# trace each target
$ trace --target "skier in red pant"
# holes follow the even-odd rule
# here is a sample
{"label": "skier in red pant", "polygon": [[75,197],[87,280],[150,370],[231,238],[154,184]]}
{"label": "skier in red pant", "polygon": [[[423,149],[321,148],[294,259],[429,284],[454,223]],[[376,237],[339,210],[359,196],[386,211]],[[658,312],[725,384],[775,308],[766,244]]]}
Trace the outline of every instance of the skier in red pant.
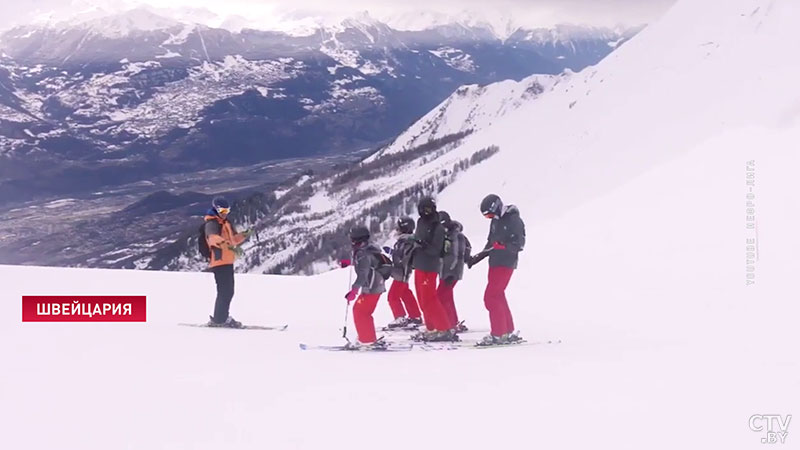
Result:
{"label": "skier in red pant", "polygon": [[383,341],[377,339],[374,321],[372,316],[381,295],[385,290],[385,278],[380,272],[382,265],[381,249],[369,243],[370,233],[366,227],[356,227],[351,230],[350,235],[353,252],[354,269],[356,274],[356,279],[351,289],[345,296],[349,303],[355,301],[353,308],[354,321],[359,340],[354,346],[382,347],[386,345]]}
{"label": "skier in red pant", "polygon": [[442,258],[444,247],[445,231],[439,220],[435,201],[429,197],[425,197],[418,203],[418,211],[420,215],[416,227],[414,239],[417,245],[412,257],[412,263],[414,270],[415,285],[427,330],[415,335],[413,339],[423,341],[455,341],[459,338],[450,326],[446,313],[436,293],[438,275],[442,266]]}
{"label": "skier in red pant", "polygon": [[523,250],[525,243],[525,226],[518,209],[514,205],[504,206],[502,200],[496,195],[492,194],[485,197],[481,204],[481,212],[486,218],[491,220],[490,230],[486,246],[482,252],[472,257],[467,265],[470,267],[489,255],[489,266],[488,282],[484,297],[485,306],[489,312],[491,325],[491,333],[480,341],[478,345],[500,345],[512,343],[521,339],[518,335],[514,333],[515,327],[505,294],[506,289],[518,263],[518,253]]}
{"label": "skier in red pant", "polygon": [[446,235],[443,262],[437,294],[439,299],[447,314],[450,327],[459,333],[468,331],[467,327],[459,321],[454,299],[454,289],[456,285],[463,277],[465,262],[469,260],[471,252],[471,244],[463,232],[463,227],[458,221],[453,221],[448,213],[444,211],[439,211],[440,222],[445,229]]}
{"label": "skier in red pant", "polygon": [[392,248],[385,247],[384,251],[391,254],[393,267],[391,274],[393,281],[388,293],[388,300],[394,319],[386,328],[392,329],[418,326],[422,324],[422,314],[417,303],[417,300],[410,288],[408,282],[411,275],[411,258],[414,248],[413,234],[415,229],[415,222],[409,217],[403,217],[397,220],[396,232],[399,234],[397,240]]}

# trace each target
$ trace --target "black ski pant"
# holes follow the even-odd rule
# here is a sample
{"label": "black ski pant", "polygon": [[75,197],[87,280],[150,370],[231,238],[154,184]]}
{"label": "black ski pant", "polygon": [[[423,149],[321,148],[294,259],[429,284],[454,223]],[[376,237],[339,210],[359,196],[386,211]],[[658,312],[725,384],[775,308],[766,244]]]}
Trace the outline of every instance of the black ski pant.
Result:
{"label": "black ski pant", "polygon": [[213,321],[216,323],[222,323],[226,321],[229,315],[229,309],[234,293],[234,269],[232,264],[215,267],[211,269],[214,274],[216,283],[217,293],[214,311]]}

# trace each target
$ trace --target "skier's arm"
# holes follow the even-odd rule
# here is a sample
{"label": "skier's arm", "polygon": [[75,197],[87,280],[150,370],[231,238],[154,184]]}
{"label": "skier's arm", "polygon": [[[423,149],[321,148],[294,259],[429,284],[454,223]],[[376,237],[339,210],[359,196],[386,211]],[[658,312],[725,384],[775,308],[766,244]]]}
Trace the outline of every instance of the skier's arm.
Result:
{"label": "skier's arm", "polygon": [[487,237],[487,242],[483,250],[484,251],[486,251],[492,248],[494,243],[494,242],[491,223],[489,233]]}
{"label": "skier's arm", "polygon": [[220,248],[225,241],[221,235],[221,225],[215,220],[210,220],[205,223],[205,234],[207,238],[208,243],[210,247],[215,247]]}
{"label": "skier's arm", "polygon": [[367,288],[369,281],[369,275],[371,267],[369,260],[370,256],[366,251],[360,251],[355,260],[355,265],[354,269],[356,274],[356,279],[352,285],[352,289]]}
{"label": "skier's arm", "polygon": [[514,252],[519,252],[523,250],[525,243],[525,230],[524,223],[520,217],[516,216],[512,223],[509,226],[510,233],[508,238],[508,242],[504,243],[507,249]]}
{"label": "skier's arm", "polygon": [[453,256],[452,261],[449,268],[451,270],[455,269],[458,265],[463,254],[465,250],[464,237],[460,233],[455,235],[455,239],[450,242],[452,246],[451,251]]}
{"label": "skier's arm", "polygon": [[472,248],[471,244],[469,240],[466,236],[462,234],[462,236],[464,240],[464,252],[462,256],[463,257],[463,261],[468,262],[471,257]]}

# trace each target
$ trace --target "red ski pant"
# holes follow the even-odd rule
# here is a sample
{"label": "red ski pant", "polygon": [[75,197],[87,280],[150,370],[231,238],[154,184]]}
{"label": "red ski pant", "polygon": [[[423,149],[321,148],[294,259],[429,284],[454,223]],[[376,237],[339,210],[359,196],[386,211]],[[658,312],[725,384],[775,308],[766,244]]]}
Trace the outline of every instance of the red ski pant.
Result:
{"label": "red ski pant", "polygon": [[447,315],[438,298],[436,290],[436,285],[438,274],[435,272],[427,272],[415,270],[414,275],[417,294],[424,318],[425,325],[428,330],[445,331],[449,329]]}
{"label": "red ski pant", "polygon": [[353,316],[359,342],[366,344],[371,343],[376,341],[376,331],[372,315],[375,310],[381,294],[361,294],[356,300],[353,309]]}
{"label": "red ski pant", "polygon": [[393,315],[395,319],[406,316],[406,310],[409,318],[419,318],[422,316],[416,299],[408,284],[402,281],[394,280],[388,293],[388,301]]}
{"label": "red ski pant", "polygon": [[457,312],[454,301],[454,288],[458,281],[448,284],[443,281],[440,281],[437,291],[437,295],[445,311],[448,320],[449,328],[453,328],[459,323]]}
{"label": "red ski pant", "polygon": [[485,307],[489,312],[491,327],[491,334],[495,336],[501,336],[504,334],[513,332],[515,328],[512,317],[505,294],[505,290],[508,285],[514,270],[508,267],[489,267],[488,282],[484,297]]}

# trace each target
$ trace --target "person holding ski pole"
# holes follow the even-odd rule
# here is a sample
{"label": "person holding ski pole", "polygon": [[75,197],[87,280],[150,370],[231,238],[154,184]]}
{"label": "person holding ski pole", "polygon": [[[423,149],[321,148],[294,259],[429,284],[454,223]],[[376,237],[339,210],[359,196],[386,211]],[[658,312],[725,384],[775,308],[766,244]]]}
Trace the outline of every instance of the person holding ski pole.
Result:
{"label": "person holding ski pole", "polygon": [[463,279],[464,265],[471,256],[471,244],[463,233],[463,226],[457,221],[453,221],[448,213],[444,211],[439,211],[440,222],[445,230],[446,235],[444,247],[444,256],[439,285],[437,289],[437,295],[447,315],[450,328],[457,332],[464,332],[468,331],[467,327],[459,321],[454,299],[454,289],[459,280]]}
{"label": "person holding ski pole", "polygon": [[374,311],[381,295],[385,290],[385,280],[389,275],[388,270],[392,269],[388,259],[384,262],[381,250],[370,243],[370,232],[366,227],[360,226],[352,229],[349,236],[352,244],[352,259],[356,276],[350,291],[344,296],[349,303],[355,301],[353,308],[353,317],[358,337],[357,343],[352,345],[358,347],[377,348],[386,346],[385,341],[377,339],[373,316]]}
{"label": "person holding ski pole", "polygon": [[417,300],[409,286],[409,279],[411,275],[411,259],[415,246],[413,239],[415,224],[411,217],[402,217],[397,220],[395,230],[398,236],[393,248],[383,248],[392,258],[392,266],[391,276],[393,280],[388,293],[388,300],[394,319],[387,325],[387,329],[394,329],[420,326],[422,322],[422,314],[417,303]]}
{"label": "person holding ski pole", "polygon": [[485,197],[481,203],[481,212],[490,222],[490,228],[486,246],[483,251],[471,258],[468,264],[469,268],[488,256],[489,262],[488,282],[484,296],[485,307],[489,312],[491,327],[491,333],[483,338],[478,345],[500,345],[512,343],[522,339],[514,332],[515,328],[512,315],[506,298],[505,291],[518,264],[518,254],[523,250],[525,243],[525,226],[517,207],[512,205],[504,206],[499,196],[492,194]]}
{"label": "person holding ski pole", "polygon": [[207,245],[210,271],[214,273],[217,293],[215,302],[214,315],[209,318],[208,326],[215,327],[242,328],[242,323],[235,320],[229,313],[230,306],[234,293],[234,262],[237,255],[240,251],[238,247],[250,234],[249,230],[243,233],[238,233],[229,219],[231,204],[223,197],[215,197],[212,202],[212,206],[206,213],[203,234],[199,239],[205,239]]}
{"label": "person holding ski pole", "polygon": [[440,221],[435,202],[432,197],[423,197],[418,204],[418,211],[420,216],[417,222],[414,238],[416,245],[412,258],[412,265],[414,269],[415,286],[422,311],[427,331],[420,332],[412,339],[423,341],[456,341],[458,337],[453,329],[451,329],[447,315],[437,295],[437,279],[442,266],[442,258],[444,249],[445,231]]}

